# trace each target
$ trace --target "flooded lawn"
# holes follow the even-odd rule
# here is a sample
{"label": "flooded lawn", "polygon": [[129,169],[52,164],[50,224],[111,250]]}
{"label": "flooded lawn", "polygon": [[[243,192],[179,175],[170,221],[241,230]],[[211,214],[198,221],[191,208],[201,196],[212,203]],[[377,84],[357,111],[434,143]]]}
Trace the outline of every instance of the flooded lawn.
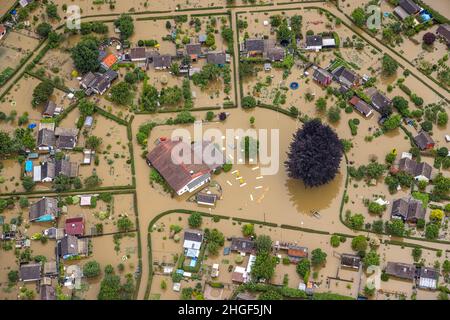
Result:
{"label": "flooded lawn", "polygon": [[[248,118],[254,114],[256,119],[255,129],[278,129],[280,138],[279,150],[277,150],[279,158],[274,162],[279,165],[277,174],[265,176],[257,179],[260,175],[260,171],[255,165],[235,164],[230,172],[212,176],[213,180],[221,186],[223,194],[216,207],[209,210],[213,213],[238,216],[244,218],[262,220],[279,223],[303,223],[304,227],[326,229],[325,225],[331,226],[338,223],[338,213],[334,208],[339,207],[344,180],[341,172],[331,184],[318,189],[307,189],[299,182],[289,180],[283,165],[292,135],[300,125],[298,122],[288,117],[269,110],[259,109],[255,113],[236,110],[231,110],[229,118],[224,123],[208,123],[203,126],[204,131],[208,128],[218,128],[224,135],[226,129],[241,128],[245,130],[249,129]],[[174,199],[149,190],[148,174],[150,170],[143,160],[139,160],[137,164],[137,188],[139,193],[146,194],[151,193],[160,200],[154,202],[162,204],[160,212],[168,207],[179,207],[196,208],[197,206],[189,202],[185,202],[185,196]],[[154,148],[153,142],[160,137],[170,137],[174,128],[170,126],[158,126],[152,132],[149,138],[149,150]],[[238,170],[248,185],[240,187],[232,171]],[[314,218],[309,211],[314,209],[320,211],[321,219]],[[142,122],[135,119],[132,125],[137,127]],[[197,117],[203,117],[203,113],[196,112]],[[184,127],[192,132],[193,126]],[[344,163],[340,166],[344,171]],[[138,145],[134,150],[139,150]]]}
{"label": "flooded lawn", "polygon": [[[327,263],[321,268],[312,270],[311,280],[316,284],[315,292],[326,292],[330,291],[355,298],[363,289],[368,278],[369,274],[340,267],[340,260],[339,255],[345,253],[354,253],[350,245],[352,239],[348,239],[337,248],[333,248],[329,243],[329,235],[322,235],[256,225],[255,230],[256,234],[269,235],[273,241],[287,242],[306,247],[311,251],[316,248],[321,248],[327,255]],[[161,265],[176,267],[176,263],[182,252],[182,241],[176,242],[170,238],[170,225],[178,225],[183,229],[180,233],[181,239],[185,229],[189,228],[187,224],[187,215],[174,213],[161,218],[155,225],[151,234],[152,240],[153,265],[155,274],[153,278],[150,297],[154,299],[179,299],[179,293],[172,290],[172,281],[169,274],[164,274]],[[210,281],[223,284],[223,289],[214,289],[207,286],[204,292],[205,296],[210,299],[220,298],[224,299],[238,286],[231,281],[231,271],[235,265],[247,266],[248,254],[241,263],[237,264],[235,259],[239,254],[233,253],[225,256],[220,248],[218,256],[211,256],[205,255],[200,275],[201,279],[191,279],[183,278],[181,287],[194,287],[198,281]],[[380,289],[376,294],[377,299],[397,299],[403,296],[410,300],[413,289],[413,283],[390,278],[387,282],[382,281]],[[411,248],[382,244],[379,249],[381,264],[383,270],[388,261],[412,263]],[[276,268],[271,283],[277,285],[282,285],[287,280],[288,287],[297,288],[301,280],[296,271],[295,264],[286,265],[279,263]],[[241,231],[242,223],[229,220],[222,220],[215,222],[210,218],[204,217],[201,228],[217,229],[224,233],[225,238],[242,235]],[[446,257],[437,258],[435,251],[423,250],[422,256],[425,266],[432,266],[436,260],[442,262]],[[435,299],[437,293],[424,290],[417,290],[417,299]],[[215,263],[219,264],[219,276],[211,279],[209,271]],[[281,258],[286,257],[285,250],[274,253]],[[162,281],[166,283],[167,289],[160,288]],[[225,247],[230,245],[230,241],[225,241]]]}

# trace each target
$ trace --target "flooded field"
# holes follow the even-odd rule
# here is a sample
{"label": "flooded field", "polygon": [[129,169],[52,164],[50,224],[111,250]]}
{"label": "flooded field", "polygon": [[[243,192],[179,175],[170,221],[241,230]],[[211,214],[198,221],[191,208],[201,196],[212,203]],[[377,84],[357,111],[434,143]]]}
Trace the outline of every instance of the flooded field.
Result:
{"label": "flooded field", "polygon": [[[351,240],[348,239],[337,248],[330,247],[328,235],[321,235],[256,225],[255,230],[256,234],[269,235],[273,241],[287,242],[306,247],[311,251],[316,248],[321,248],[327,255],[327,260],[325,266],[318,268],[313,268],[314,273],[310,279],[315,283],[315,292],[326,292],[330,291],[355,298],[360,294],[370,274],[366,274],[363,270],[353,270],[340,267],[340,254],[350,254],[354,253],[350,245]],[[153,279],[150,297],[157,297],[157,299],[179,299],[179,293],[173,290],[170,275],[164,274],[158,266],[163,265],[175,268],[176,263],[183,250],[181,242],[176,242],[170,238],[169,226],[177,225],[183,228],[180,235],[188,228],[186,215],[174,213],[161,218],[156,224],[151,234],[153,258],[155,273]],[[204,294],[206,299],[225,299],[230,297],[237,284],[232,282],[231,271],[237,265],[247,266],[249,255],[245,256],[242,262],[236,264],[238,253],[232,253],[225,256],[220,248],[218,256],[205,255],[202,266],[201,279],[185,279],[181,283],[181,288],[194,287],[199,280],[202,284],[210,281],[223,284],[223,288],[212,288],[205,284]],[[379,290],[376,294],[377,299],[389,299],[403,295],[409,300],[413,291],[413,283],[401,281],[392,278],[386,282],[382,281]],[[411,249],[387,244],[382,244],[379,250],[381,257],[381,268],[385,268],[387,261],[412,263]],[[280,263],[276,266],[274,275],[270,284],[283,285],[287,276],[287,285],[291,288],[297,288],[302,281],[296,271],[295,264],[284,264]],[[203,218],[202,229],[211,229],[216,228],[225,234],[225,238],[242,236],[242,223],[229,220],[222,220],[215,222],[208,218]],[[432,266],[436,260],[443,262],[443,258],[438,258],[434,251],[424,250],[422,256],[424,265]],[[424,290],[417,290],[417,299],[435,299],[438,293]],[[211,278],[209,271],[213,264],[219,264],[219,277]],[[281,259],[286,256],[286,252],[281,250],[274,253]],[[168,285],[166,289],[161,288],[162,281]],[[225,241],[225,247],[230,246],[231,242]]]}
{"label": "flooded field", "polygon": [[[71,265],[77,265],[82,266],[89,261],[97,261],[102,269],[110,263],[115,269],[117,274],[123,277],[129,273],[134,274],[139,264],[137,233],[131,232],[117,237],[113,234],[118,233],[117,220],[120,217],[128,216],[135,227],[136,221],[132,194],[117,194],[112,196],[110,202],[98,201],[95,208],[85,207],[78,205],[67,205],[62,209],[63,213],[59,218],[56,227],[64,228],[66,218],[83,217],[85,228],[85,235],[89,235],[94,232],[98,234],[98,225],[101,224],[103,235],[96,236],[90,239],[92,246],[92,254],[89,258],[61,262],[66,269]],[[8,285],[8,272],[17,270],[19,266],[18,257],[25,253],[25,249],[17,249],[19,256],[14,256],[14,250],[4,250],[0,251],[1,270],[0,281],[0,299],[16,299],[19,286],[23,284],[13,285]],[[18,228],[18,232],[30,238],[48,228],[52,227],[52,223],[30,223],[28,219],[28,208],[22,208],[16,203],[13,207],[1,212],[5,223],[12,223],[22,216],[23,222]],[[31,240],[30,253],[32,258],[41,257],[47,261],[55,261],[55,240],[41,241]],[[96,299],[99,291],[101,276],[94,279],[83,279],[82,289],[73,293],[85,299]],[[39,200],[39,198],[29,198],[29,204]],[[36,287],[31,283],[26,286],[35,291]],[[65,294],[72,294],[69,289],[64,288]],[[36,299],[39,294],[35,292]]]}

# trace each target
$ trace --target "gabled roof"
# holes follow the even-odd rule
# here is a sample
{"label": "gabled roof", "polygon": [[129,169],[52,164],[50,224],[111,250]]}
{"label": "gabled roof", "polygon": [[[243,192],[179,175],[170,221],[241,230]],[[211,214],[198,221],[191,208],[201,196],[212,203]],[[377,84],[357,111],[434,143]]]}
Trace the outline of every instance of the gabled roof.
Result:
{"label": "gabled roof", "polygon": [[323,43],[321,35],[309,35],[307,36],[306,37],[306,43],[307,47],[315,47],[319,46],[321,47]]}
{"label": "gabled roof", "polygon": [[202,242],[203,240],[203,232],[199,230],[187,229],[184,233],[184,241]]}
{"label": "gabled roof", "polygon": [[50,261],[44,263],[44,267],[43,269],[44,275],[49,275],[49,276],[53,275],[57,275],[58,273],[57,265],[56,261]]}
{"label": "gabled roof", "polygon": [[289,245],[288,248],[288,253],[287,251],[288,256],[293,257],[300,258],[304,258],[308,257],[308,248],[294,245]]}
{"label": "gabled roof", "polygon": [[52,101],[48,100],[50,101],[47,101],[44,107],[43,115],[47,115],[51,117],[53,116],[57,107],[56,103]]}
{"label": "gabled roof", "polygon": [[59,252],[61,257],[69,256],[86,255],[88,254],[88,239],[86,238],[79,239],[75,236],[70,235],[66,235],[65,237],[61,239],[58,245]]}
{"label": "gabled roof", "polygon": [[118,60],[117,56],[113,54],[109,54],[104,58],[102,62],[103,64],[104,65],[109,68],[113,66]]}
{"label": "gabled roof", "polygon": [[224,52],[211,52],[206,55],[207,61],[207,63],[222,65],[226,63],[226,53]]}
{"label": "gabled roof", "polygon": [[415,177],[419,176],[423,176],[429,179],[431,178],[432,168],[429,164],[424,162],[420,163],[418,163],[414,160],[413,160],[406,157],[402,158],[399,162],[399,170],[407,173]]}
{"label": "gabled roof", "polygon": [[56,147],[59,149],[71,149],[75,147],[76,145],[77,138],[72,136],[59,136],[56,140]]}
{"label": "gabled roof", "polygon": [[6,27],[2,24],[0,24],[0,34],[4,33],[5,31],[6,33]]}
{"label": "gabled roof", "polygon": [[265,54],[266,59],[273,61],[280,61],[284,59],[285,57],[285,51],[283,48],[279,47],[275,47],[271,48],[268,48],[265,53]]}
{"label": "gabled roof", "polygon": [[57,175],[61,174],[71,178],[77,177],[78,175],[78,164],[74,162],[69,162],[71,161],[63,159],[61,160],[56,160],[55,165],[55,175]]}
{"label": "gabled roof", "polygon": [[372,112],[372,108],[364,101],[357,96],[355,94],[349,101],[349,103],[353,105],[355,108],[357,110],[366,117],[368,117]]}
{"label": "gabled roof", "polygon": [[186,47],[186,53],[189,55],[198,55],[202,54],[201,45],[202,44],[187,44]]}
{"label": "gabled roof", "polygon": [[327,84],[329,84],[332,78],[332,74],[326,70],[322,68],[318,67],[319,68],[316,68],[313,74],[313,80],[314,80],[324,85]]}
{"label": "gabled roof", "polygon": [[399,278],[405,279],[412,280],[415,278],[416,274],[416,268],[414,265],[410,264],[401,263],[395,262],[388,262],[387,265],[385,272],[389,275],[392,276]]}
{"label": "gabled roof", "polygon": [[361,259],[359,256],[351,254],[342,254],[341,257],[341,266],[351,268],[359,268],[361,260]]}
{"label": "gabled roof", "polygon": [[29,212],[29,216],[30,220],[31,221],[35,220],[42,216],[49,215],[55,217],[58,215],[59,211],[57,199],[45,197],[36,202],[31,204]]}
{"label": "gabled roof", "polygon": [[153,58],[153,63],[155,68],[169,68],[172,62],[172,57],[169,55],[155,55]]}
{"label": "gabled roof", "polygon": [[232,239],[231,248],[232,251],[237,251],[247,253],[254,253],[256,249],[256,245],[254,241],[247,238],[237,238],[233,237]]}
{"label": "gabled roof", "polygon": [[39,263],[31,263],[27,264],[24,264],[20,266],[20,268],[19,272],[20,276],[19,275],[20,280],[25,282],[30,281],[37,281],[41,279],[41,264]]}
{"label": "gabled roof", "polygon": [[[151,164],[164,178],[169,185],[177,192],[195,180],[210,173],[211,169],[204,161],[206,159],[200,159],[192,149],[195,144],[189,145],[182,141],[168,140],[160,143],[147,155],[147,162]],[[182,152],[189,149],[191,154],[190,163],[187,164],[183,162],[183,156],[179,154],[172,160],[172,150],[176,147]]]}
{"label": "gabled roof", "polygon": [[54,131],[44,128],[38,131],[37,146],[54,146],[55,144],[56,139],[55,136]]}
{"label": "gabled roof", "polygon": [[420,7],[414,2],[411,0],[400,0],[399,2],[399,6],[404,9],[407,13],[411,15],[416,13],[420,11]]}
{"label": "gabled roof", "polygon": [[41,300],[45,300],[49,301],[52,300],[56,300],[56,292],[53,286],[49,285],[43,285],[45,286],[41,286],[40,290]]}
{"label": "gabled roof", "polygon": [[215,205],[217,199],[217,195],[213,194],[209,194],[200,192],[198,194],[197,192],[196,199],[197,203],[209,204],[210,205]]}
{"label": "gabled roof", "polygon": [[246,39],[245,43],[245,47],[247,51],[255,51],[260,52],[262,53],[265,49],[265,44],[264,39]]}
{"label": "gabled roof", "polygon": [[351,70],[348,69],[343,66],[341,66],[332,71],[333,76],[335,77],[338,82],[349,87],[355,85],[358,80],[359,80],[359,76]]}
{"label": "gabled roof", "polygon": [[65,230],[66,234],[71,235],[79,236],[84,235],[84,228],[85,230],[84,222],[82,217],[77,217],[75,218],[70,218],[66,219],[65,226]]}
{"label": "gabled roof", "polygon": [[421,131],[418,135],[414,137],[414,140],[418,147],[423,150],[428,149],[426,148],[430,145],[434,145],[434,141],[428,133],[424,131]]}
{"label": "gabled roof", "polygon": [[40,174],[41,180],[43,180],[47,178],[53,179],[56,175],[56,167],[54,162],[52,161],[47,161],[41,165],[40,168],[41,169]]}
{"label": "gabled roof", "polygon": [[79,130],[75,128],[68,128],[60,127],[56,127],[54,132],[55,136],[77,136],[79,132]]}
{"label": "gabled roof", "polygon": [[426,209],[422,207],[422,202],[414,199],[405,199],[401,198],[394,201],[392,206],[391,217],[399,217],[403,219],[401,220],[414,222],[420,219],[424,219],[425,217]]}
{"label": "gabled roof", "polygon": [[371,99],[372,105],[377,111],[381,111],[382,108],[385,107],[392,105],[392,101],[374,87],[373,87],[366,89],[366,93]]}
{"label": "gabled roof", "polygon": [[142,60],[146,59],[146,49],[143,47],[138,47],[136,48],[132,48],[130,51],[130,56],[131,60]]}
{"label": "gabled roof", "polygon": [[436,33],[442,37],[446,40],[447,44],[450,44],[450,25],[448,24],[442,24],[444,25],[439,25],[438,29],[437,27]]}

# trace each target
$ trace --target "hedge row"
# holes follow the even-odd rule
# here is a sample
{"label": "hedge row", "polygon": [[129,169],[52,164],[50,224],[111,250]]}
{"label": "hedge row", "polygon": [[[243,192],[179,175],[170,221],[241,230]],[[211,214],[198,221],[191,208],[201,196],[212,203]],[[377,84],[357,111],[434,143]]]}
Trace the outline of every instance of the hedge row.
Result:
{"label": "hedge row", "polygon": [[235,217],[233,217],[232,220],[240,222],[255,224],[263,225],[271,227],[278,227],[278,224],[274,223],[266,222],[257,220],[247,219]]}
{"label": "hedge row", "polygon": [[299,231],[310,233],[313,233],[325,235],[329,235],[330,233],[331,232],[306,228],[295,226],[282,224],[281,226],[280,224],[280,228]]}
{"label": "hedge row", "polygon": [[96,107],[96,112],[97,112],[103,116],[112,120],[120,124],[121,125],[128,126],[128,122],[127,121],[116,116],[97,106]]}
{"label": "hedge row", "polygon": [[284,114],[291,117],[292,118],[297,118],[297,115],[292,114],[292,113],[285,109],[273,106],[274,105],[262,104],[264,103],[260,103],[256,106],[260,108],[268,109]]}

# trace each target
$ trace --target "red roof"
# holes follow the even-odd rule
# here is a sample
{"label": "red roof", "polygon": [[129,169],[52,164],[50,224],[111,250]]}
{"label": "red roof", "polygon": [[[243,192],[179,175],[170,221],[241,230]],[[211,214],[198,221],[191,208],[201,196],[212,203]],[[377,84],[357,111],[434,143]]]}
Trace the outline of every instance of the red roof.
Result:
{"label": "red roof", "polygon": [[288,255],[294,257],[298,257],[303,258],[308,256],[308,252],[303,248],[291,248],[289,249],[288,250]]}
{"label": "red roof", "polygon": [[83,219],[82,217],[79,217],[75,218],[70,218],[66,219],[65,227],[65,231],[67,235],[73,235],[75,236],[84,235],[84,224]]}
{"label": "red roof", "polygon": [[5,29],[4,25],[0,25],[0,34],[6,31],[6,27]]}
{"label": "red roof", "polygon": [[104,58],[102,62],[103,64],[109,68],[116,63],[118,59],[117,58],[114,54],[110,54]]}
{"label": "red roof", "polygon": [[232,281],[239,283],[244,283],[244,277],[243,273],[237,272],[233,272],[232,275]]}
{"label": "red roof", "polygon": [[[172,159],[172,149],[179,144],[186,144],[185,142],[168,140],[162,142],[147,155],[147,160],[164,178],[171,187],[177,192],[180,190],[190,182],[197,178],[209,173],[212,170],[204,163],[196,164],[194,158],[192,158],[191,164],[186,164],[182,162],[176,165]],[[191,150],[191,146],[188,145],[184,147]],[[181,158],[176,160],[181,161]]]}

